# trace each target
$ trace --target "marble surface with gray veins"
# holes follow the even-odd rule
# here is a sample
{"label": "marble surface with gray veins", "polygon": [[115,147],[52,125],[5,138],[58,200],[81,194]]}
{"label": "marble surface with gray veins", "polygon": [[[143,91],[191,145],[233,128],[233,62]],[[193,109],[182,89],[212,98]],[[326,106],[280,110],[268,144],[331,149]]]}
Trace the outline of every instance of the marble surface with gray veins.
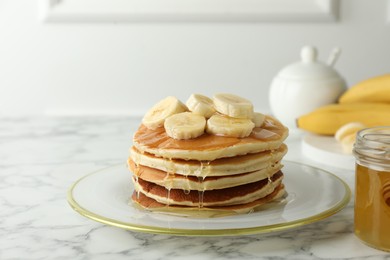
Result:
{"label": "marble surface with gray veins", "polygon": [[[353,235],[353,201],[339,213],[321,221],[304,226],[274,233],[224,237],[185,237],[139,233],[105,225],[86,218],[73,211],[66,200],[67,191],[71,184],[86,174],[107,166],[125,162],[133,134],[140,122],[140,118],[120,117],[33,117],[29,118],[0,118],[0,259],[170,259],[274,259],[390,259],[389,254],[366,246]],[[352,170],[344,170],[312,162],[302,156],[300,150],[300,134],[292,134],[288,139],[289,150],[286,159],[313,165],[331,171],[347,182],[353,191],[354,178]]]}

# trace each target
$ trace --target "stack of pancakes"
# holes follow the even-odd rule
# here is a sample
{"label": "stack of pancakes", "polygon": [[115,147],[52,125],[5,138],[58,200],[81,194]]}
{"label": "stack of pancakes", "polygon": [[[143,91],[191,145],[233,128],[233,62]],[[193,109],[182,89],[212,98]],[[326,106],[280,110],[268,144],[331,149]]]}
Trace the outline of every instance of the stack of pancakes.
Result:
{"label": "stack of pancakes", "polygon": [[283,142],[288,134],[288,129],[273,117],[267,115],[261,127],[255,127],[249,136],[242,138],[235,137],[219,136],[206,133],[196,138],[185,140],[177,140],[168,136],[163,126],[153,129],[149,129],[142,124],[135,133],[128,163],[129,168],[132,173],[135,190],[131,199],[142,208],[152,211],[188,216],[209,217],[252,212],[266,203],[282,198],[285,194],[281,160],[288,150]]}

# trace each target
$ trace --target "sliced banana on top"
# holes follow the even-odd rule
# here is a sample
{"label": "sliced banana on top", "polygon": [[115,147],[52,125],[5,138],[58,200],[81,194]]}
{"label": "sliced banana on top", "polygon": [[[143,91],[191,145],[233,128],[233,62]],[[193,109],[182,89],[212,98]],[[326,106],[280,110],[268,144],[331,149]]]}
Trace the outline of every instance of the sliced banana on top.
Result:
{"label": "sliced banana on top", "polygon": [[153,130],[164,125],[165,119],[172,115],[183,112],[188,111],[185,105],[175,97],[171,96],[168,96],[153,106],[143,117],[142,122],[146,127]]}
{"label": "sliced banana on top", "polygon": [[197,94],[192,94],[187,101],[186,104],[189,110],[196,114],[202,115],[203,116],[207,118],[209,118],[216,112],[213,101],[208,97],[203,95]]}
{"label": "sliced banana on top", "polygon": [[265,120],[265,115],[261,113],[257,112],[255,112],[253,113],[252,122],[254,122],[256,128],[257,127],[261,127],[263,124]]}
{"label": "sliced banana on top", "polygon": [[184,112],[182,113],[175,114],[167,118],[164,123],[164,127],[166,132],[169,137],[176,139],[190,139],[198,137],[204,133],[206,124],[206,120],[205,117],[191,112]]}
{"label": "sliced banana on top", "polygon": [[206,132],[210,134],[222,136],[237,137],[243,138],[250,135],[255,125],[250,119],[236,118],[229,117],[217,114],[208,119],[206,127]]}
{"label": "sliced banana on top", "polygon": [[251,119],[253,115],[253,107],[252,103],[248,100],[244,98],[231,94],[219,93],[221,94],[216,94],[213,98],[215,109],[222,114],[226,115],[230,117],[239,118]]}

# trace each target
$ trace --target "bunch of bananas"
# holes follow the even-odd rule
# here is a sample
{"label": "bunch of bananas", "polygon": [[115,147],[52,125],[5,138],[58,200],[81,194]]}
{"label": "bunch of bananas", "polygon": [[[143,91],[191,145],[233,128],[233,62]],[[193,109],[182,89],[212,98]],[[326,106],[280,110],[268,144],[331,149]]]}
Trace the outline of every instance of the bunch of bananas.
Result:
{"label": "bunch of bananas", "polygon": [[337,104],[332,104],[321,107],[307,114],[302,116],[297,119],[297,124],[299,128],[318,134],[327,135],[333,135],[343,126],[352,122],[359,122],[368,127],[383,125],[390,125],[390,73],[363,81],[352,87],[341,95]]}

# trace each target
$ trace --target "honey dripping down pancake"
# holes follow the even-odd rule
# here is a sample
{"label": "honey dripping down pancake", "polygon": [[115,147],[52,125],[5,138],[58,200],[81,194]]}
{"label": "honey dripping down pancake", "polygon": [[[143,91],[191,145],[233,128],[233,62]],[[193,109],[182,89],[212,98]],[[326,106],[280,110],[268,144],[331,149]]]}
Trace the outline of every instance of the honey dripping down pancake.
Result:
{"label": "honey dripping down pancake", "polygon": [[287,146],[283,143],[288,135],[288,129],[273,117],[254,111],[252,103],[248,100],[235,95],[221,93],[211,98],[198,94],[192,94],[185,104],[172,95],[162,100],[152,107],[145,115],[140,126],[134,135],[128,163],[129,170],[133,173],[134,192],[131,199],[135,205],[146,210],[183,216],[212,217],[245,213],[264,208],[265,204],[272,205],[286,194],[283,182],[282,160],[287,151]]}
{"label": "honey dripping down pancake", "polygon": [[281,184],[283,177],[282,172],[278,171],[270,179],[266,178],[259,181],[223,189],[206,190],[200,191],[190,190],[188,191],[180,189],[167,189],[164,187],[138,178],[135,182],[135,193],[140,192],[147,196],[161,203],[169,205],[176,205],[198,207],[204,207],[236,205],[253,201],[257,199],[262,198],[273,192],[274,189]]}
{"label": "honey dripping down pancake", "polygon": [[271,166],[282,159],[287,151],[287,147],[285,144],[281,144],[281,146],[277,149],[231,157],[221,158],[211,161],[184,160],[180,159],[169,159],[155,156],[152,154],[145,152],[141,152],[134,147],[130,151],[130,156],[129,160],[133,161],[136,165],[142,165],[168,172],[173,172],[182,175],[196,176],[198,177],[206,175],[209,176],[220,176],[250,172],[262,169]]}
{"label": "honey dripping down pancake", "polygon": [[268,167],[251,172],[231,175],[219,176],[213,176],[199,177],[165,172],[157,169],[141,165],[136,166],[134,162],[129,159],[128,161],[129,169],[134,173],[135,177],[164,187],[168,189],[181,189],[186,191],[193,190],[208,190],[219,189],[237,186],[249,183],[271,178],[273,174],[274,174],[282,168],[282,164],[280,162],[276,162],[272,165]]}

